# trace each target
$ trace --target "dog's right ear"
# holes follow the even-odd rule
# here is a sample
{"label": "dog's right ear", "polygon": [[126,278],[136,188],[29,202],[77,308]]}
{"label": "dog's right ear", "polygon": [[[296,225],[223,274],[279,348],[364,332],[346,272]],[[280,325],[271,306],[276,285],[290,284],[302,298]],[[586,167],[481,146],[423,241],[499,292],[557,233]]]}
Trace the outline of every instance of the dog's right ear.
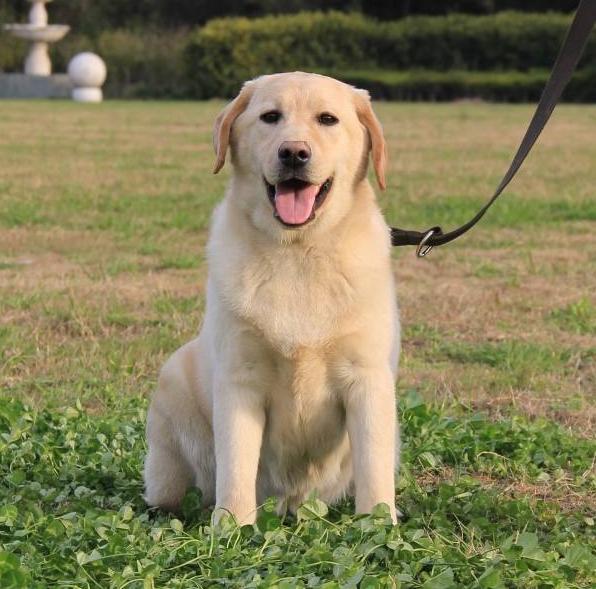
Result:
{"label": "dog's right ear", "polygon": [[387,150],[382,128],[380,123],[372,108],[370,96],[368,91],[354,88],[354,95],[356,99],[356,107],[358,118],[367,130],[370,139],[372,155],[373,165],[379,186],[383,191],[386,187],[385,171],[387,160]]}
{"label": "dog's right ear", "polygon": [[254,91],[254,84],[249,81],[244,84],[239,94],[232,102],[228,104],[218,116],[215,122],[213,134],[213,143],[216,155],[216,160],[213,172],[216,175],[224,165],[229,144],[231,129],[235,120],[246,108],[251,98]]}

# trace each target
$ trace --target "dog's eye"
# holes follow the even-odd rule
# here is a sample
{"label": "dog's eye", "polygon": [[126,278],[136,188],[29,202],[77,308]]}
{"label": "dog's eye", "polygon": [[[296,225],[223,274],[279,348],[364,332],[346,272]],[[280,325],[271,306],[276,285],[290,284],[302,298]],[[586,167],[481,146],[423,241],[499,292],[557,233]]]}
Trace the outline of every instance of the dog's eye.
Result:
{"label": "dog's eye", "polygon": [[273,110],[264,113],[260,115],[260,119],[264,122],[268,124],[273,124],[277,123],[280,119],[281,118],[281,114],[279,111]]}
{"label": "dog's eye", "polygon": [[330,126],[337,124],[339,122],[338,118],[333,115],[329,113],[323,113],[319,115],[318,119],[319,123],[323,125]]}

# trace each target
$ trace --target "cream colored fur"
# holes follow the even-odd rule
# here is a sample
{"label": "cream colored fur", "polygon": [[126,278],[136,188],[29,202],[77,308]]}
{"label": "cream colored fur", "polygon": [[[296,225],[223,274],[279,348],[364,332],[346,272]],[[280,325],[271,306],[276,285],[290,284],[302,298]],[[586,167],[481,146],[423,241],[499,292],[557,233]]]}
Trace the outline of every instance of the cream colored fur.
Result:
{"label": "cream colored fur", "polygon": [[[385,142],[366,93],[327,77],[297,72],[262,77],[246,84],[238,97],[221,114],[215,125],[216,171],[223,166],[229,144],[234,171],[225,197],[214,213],[208,249],[209,270],[206,313],[200,335],[174,353],[163,368],[149,412],[147,431],[149,449],[145,467],[146,499],[149,504],[176,511],[189,485],[200,487],[206,505],[216,504],[216,518],[229,511],[242,523],[254,522],[258,505],[269,496],[278,496],[280,508],[293,510],[313,493],[328,503],[354,493],[357,512],[369,512],[378,502],[387,504],[395,521],[394,475],[399,449],[394,392],[399,346],[399,323],[390,260],[389,233],[366,175],[370,149],[379,183],[384,186]],[[278,168],[277,150],[282,141],[306,141],[312,150],[308,179],[316,185],[333,176],[332,188],[312,223],[290,230],[274,219],[263,178],[274,184]],[[273,108],[282,112],[282,119],[273,125],[262,122],[259,115]],[[336,126],[322,126],[316,117],[326,111],[340,119]]]}

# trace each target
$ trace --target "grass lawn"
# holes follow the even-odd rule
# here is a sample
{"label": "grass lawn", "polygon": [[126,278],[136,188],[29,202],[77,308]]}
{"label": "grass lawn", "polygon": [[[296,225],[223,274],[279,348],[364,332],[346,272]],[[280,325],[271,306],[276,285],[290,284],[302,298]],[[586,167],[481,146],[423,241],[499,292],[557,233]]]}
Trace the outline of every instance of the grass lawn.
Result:
{"label": "grass lawn", "polygon": [[[382,508],[369,517],[353,517],[350,503],[330,508],[313,499],[295,517],[279,521],[267,502],[255,527],[212,529],[195,493],[188,493],[181,518],[147,510],[141,497],[145,410],[160,366],[171,351],[197,333],[202,314],[206,273],[204,249],[211,210],[221,196],[228,172],[212,176],[211,125],[222,103],[107,103],[91,107],[63,102],[0,102],[0,588],[304,587],[345,588],[586,588],[595,586],[596,434],[596,235],[596,106],[561,106],[520,176],[475,231],[419,261],[410,247],[394,253],[403,325],[403,353],[397,393],[403,432],[403,465],[398,486],[398,504],[406,517],[394,528]],[[379,196],[389,224],[421,229],[439,223],[447,230],[469,218],[489,195],[510,161],[532,107],[462,103],[443,105],[378,104],[391,150],[387,192]]]}

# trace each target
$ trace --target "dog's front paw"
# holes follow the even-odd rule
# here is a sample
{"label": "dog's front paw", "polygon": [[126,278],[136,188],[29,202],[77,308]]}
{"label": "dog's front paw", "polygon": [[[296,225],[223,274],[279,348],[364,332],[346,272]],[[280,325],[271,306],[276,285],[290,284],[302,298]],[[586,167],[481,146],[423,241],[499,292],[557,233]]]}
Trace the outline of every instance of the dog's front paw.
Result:
{"label": "dog's front paw", "polygon": [[393,524],[396,525],[400,522],[399,521],[403,516],[402,512],[392,503],[390,504],[383,502],[379,502],[381,503],[376,504],[370,510],[366,511],[362,510],[363,511],[357,510],[357,513],[370,513],[370,515],[376,518],[382,518],[387,520],[390,518]]}
{"label": "dog's front paw", "polygon": [[212,514],[211,520],[213,525],[220,526],[224,525],[228,522],[234,522],[238,525],[251,525],[255,523],[256,519],[256,509],[252,510],[247,513],[247,510],[240,510],[216,505]]}

